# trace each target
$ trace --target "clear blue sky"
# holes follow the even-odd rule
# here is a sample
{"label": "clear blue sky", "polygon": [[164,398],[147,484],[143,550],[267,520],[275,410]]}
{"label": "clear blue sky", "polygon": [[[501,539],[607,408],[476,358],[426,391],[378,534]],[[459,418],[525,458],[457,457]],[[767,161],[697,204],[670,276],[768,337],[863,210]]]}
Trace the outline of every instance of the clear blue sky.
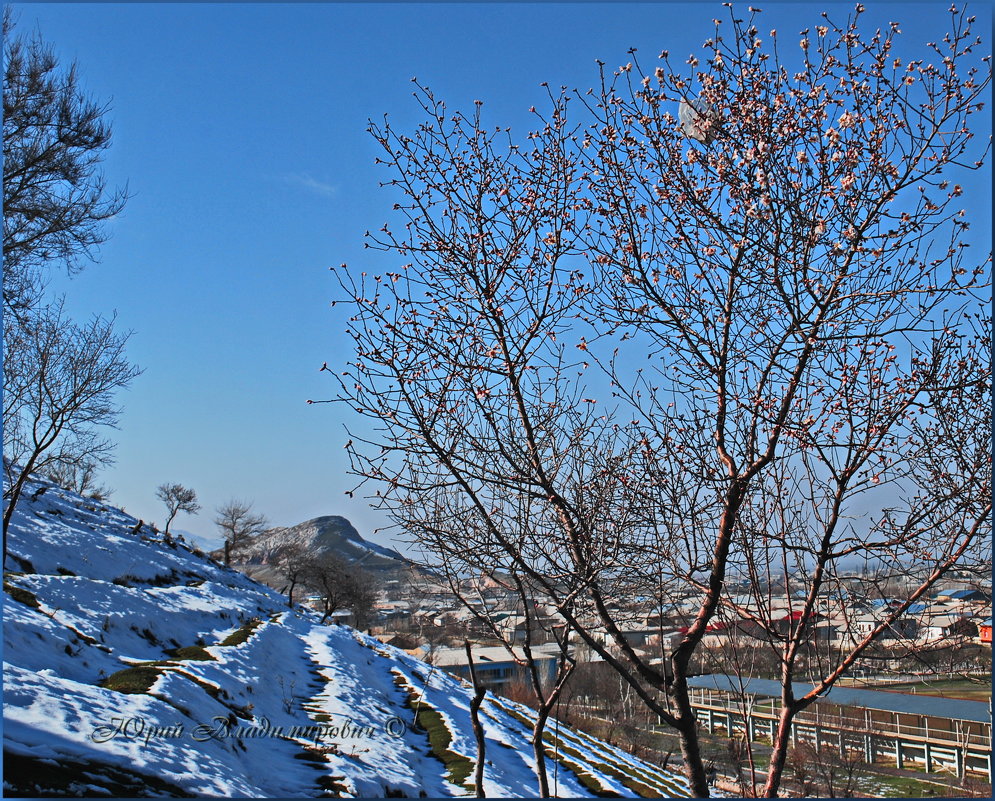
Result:
{"label": "clear blue sky", "polygon": [[[58,281],[76,318],[117,310],[120,328],[134,330],[128,355],[146,371],[120,399],[123,409],[116,466],[103,473],[114,502],[147,521],[165,518],[153,490],[166,480],[196,488],[204,510],[174,523],[205,541],[214,536],[213,509],[233,496],[249,500],[275,524],[290,525],[321,514],[344,514],[366,537],[386,522],[359,498],[347,499],[345,409],[304,403],[334,391],[321,363],[341,364],[348,355],[341,310],[328,308],[336,288],[327,268],[346,261],[354,269],[382,269],[384,257],[363,250],[363,234],[391,216],[365,123],[386,113],[402,128],[418,121],[410,80],[415,75],[456,109],[482,99],[491,122],[526,130],[529,107],[545,97],[540,81],[587,89],[597,77],[595,58],[619,66],[633,45],[649,60],[662,49],[691,54],[712,31],[711,18],[726,14],[719,3],[594,3],[130,4],[15,4],[19,34],[37,30],[65,61],[78,60],[83,84],[96,99],[110,101],[114,140],[103,169],[111,185],[127,183],[134,196],[111,228],[98,262],[72,281]],[[917,48],[945,27],[949,2],[879,3],[868,1],[867,21],[875,26],[899,19],[907,46]],[[854,4],[759,2],[764,27],[791,34],[818,23],[818,12],[826,8],[842,19]],[[990,186],[981,186],[972,202],[977,225],[990,221]],[[983,36],[991,31],[990,4],[973,4]]]}

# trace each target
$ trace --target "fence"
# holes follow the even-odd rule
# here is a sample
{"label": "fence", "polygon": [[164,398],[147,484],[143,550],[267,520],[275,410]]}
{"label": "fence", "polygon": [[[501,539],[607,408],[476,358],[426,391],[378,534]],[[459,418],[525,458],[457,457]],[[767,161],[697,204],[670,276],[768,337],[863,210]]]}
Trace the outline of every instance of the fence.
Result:
{"label": "fence", "polygon": [[[813,744],[815,748],[834,747],[840,752],[859,751],[865,762],[873,763],[883,759],[893,760],[897,768],[904,768],[907,762],[921,763],[927,772],[950,771],[961,777],[970,772],[982,774],[991,782],[991,723],[957,720],[938,716],[845,707],[818,702],[796,715],[790,734],[792,743],[805,742]],[[692,688],[690,701],[710,733],[722,728],[728,736],[745,733],[751,741],[769,738],[772,742],[776,732],[780,705],[771,699],[750,698],[745,702],[719,690]]]}

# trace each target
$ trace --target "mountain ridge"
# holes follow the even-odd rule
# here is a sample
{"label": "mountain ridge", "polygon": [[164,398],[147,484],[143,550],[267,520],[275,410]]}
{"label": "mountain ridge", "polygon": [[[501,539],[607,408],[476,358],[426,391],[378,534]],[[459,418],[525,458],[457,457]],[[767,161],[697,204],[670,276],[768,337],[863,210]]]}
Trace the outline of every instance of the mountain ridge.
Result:
{"label": "mountain ridge", "polygon": [[[347,518],[339,515],[322,515],[292,526],[271,528],[245,540],[232,555],[232,566],[276,590],[287,584],[277,567],[280,557],[291,548],[298,547],[309,555],[331,554],[340,558],[350,565],[363,569],[381,582],[401,581],[416,575],[431,575],[412,560],[385,546],[365,540]],[[223,546],[210,552],[214,558],[223,559],[224,551]]]}
{"label": "mountain ridge", "polygon": [[[322,515],[291,526],[273,527],[246,540],[239,549],[237,554],[241,563],[253,565],[271,564],[286,547],[293,545],[301,546],[312,551],[333,551],[350,562],[368,561],[373,560],[375,565],[385,568],[394,568],[396,563],[410,567],[415,563],[393,549],[365,540],[347,518],[339,515]],[[223,549],[218,549],[215,553],[223,553]]]}

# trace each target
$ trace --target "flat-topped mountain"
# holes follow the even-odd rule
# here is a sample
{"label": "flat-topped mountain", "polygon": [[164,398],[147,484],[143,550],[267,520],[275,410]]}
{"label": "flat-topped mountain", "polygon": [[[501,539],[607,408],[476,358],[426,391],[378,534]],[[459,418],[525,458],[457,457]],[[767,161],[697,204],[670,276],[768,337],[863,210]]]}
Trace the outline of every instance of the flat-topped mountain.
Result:
{"label": "flat-topped mountain", "polygon": [[246,541],[235,557],[239,563],[252,566],[273,564],[288,547],[300,547],[313,553],[331,553],[371,571],[396,570],[410,567],[413,563],[392,549],[365,540],[347,519],[341,516],[329,515],[315,518],[291,527],[279,527],[270,529]]}

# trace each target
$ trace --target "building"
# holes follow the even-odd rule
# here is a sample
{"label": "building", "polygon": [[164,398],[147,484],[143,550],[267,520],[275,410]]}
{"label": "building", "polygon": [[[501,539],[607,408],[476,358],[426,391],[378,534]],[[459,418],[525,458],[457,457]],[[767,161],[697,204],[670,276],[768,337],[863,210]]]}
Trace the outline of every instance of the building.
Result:
{"label": "building", "polygon": [[925,618],[919,636],[923,642],[932,642],[955,637],[973,637],[977,635],[977,626],[961,614],[952,613],[938,615]]}
{"label": "building", "polygon": [[[503,692],[516,682],[529,683],[528,670],[524,663],[524,652],[520,648],[515,648],[515,659],[504,646],[474,646],[472,650],[475,671],[481,686],[496,692]],[[432,654],[432,664],[448,673],[469,680],[470,672],[465,648],[440,648]],[[560,647],[556,643],[532,647],[533,659],[539,667],[544,684],[551,682],[555,677],[560,654]]]}

